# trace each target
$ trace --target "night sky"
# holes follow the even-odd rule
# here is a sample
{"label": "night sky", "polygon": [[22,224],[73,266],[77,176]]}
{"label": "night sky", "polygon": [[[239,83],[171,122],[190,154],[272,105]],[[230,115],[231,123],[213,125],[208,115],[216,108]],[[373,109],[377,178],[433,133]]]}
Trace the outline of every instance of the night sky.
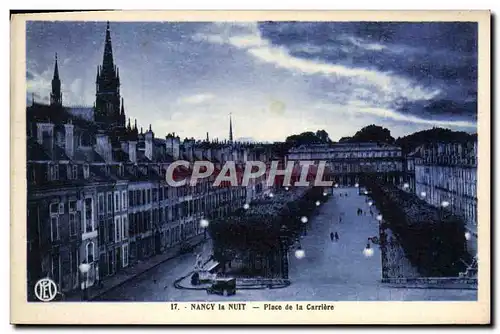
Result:
{"label": "night sky", "polygon": [[[214,138],[227,139],[229,118],[232,112],[234,139],[281,141],[291,134],[325,129],[333,140],[352,135],[363,126],[375,124],[388,128],[395,137],[438,126],[470,132],[477,132],[477,23],[430,23],[345,22],[341,23],[272,22],[250,23],[125,23],[111,22],[110,26],[115,64],[119,67],[126,114],[146,129],[151,124],[158,138],[175,131],[182,137],[205,138],[207,132]],[[63,104],[93,106],[95,98],[95,82],[97,66],[102,63],[106,22],[27,22],[27,98],[29,104],[33,92],[37,101],[48,103],[54,64],[54,53],[59,53],[59,71],[63,86]]]}

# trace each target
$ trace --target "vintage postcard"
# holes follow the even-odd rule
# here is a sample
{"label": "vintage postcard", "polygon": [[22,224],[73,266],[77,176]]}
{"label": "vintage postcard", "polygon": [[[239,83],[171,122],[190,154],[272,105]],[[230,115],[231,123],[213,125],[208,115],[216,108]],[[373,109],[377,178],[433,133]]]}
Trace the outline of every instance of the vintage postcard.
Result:
{"label": "vintage postcard", "polygon": [[13,16],[11,50],[12,123],[11,322],[17,324],[488,324],[490,320],[490,17],[489,11],[368,12],[116,12],[30,14]]}

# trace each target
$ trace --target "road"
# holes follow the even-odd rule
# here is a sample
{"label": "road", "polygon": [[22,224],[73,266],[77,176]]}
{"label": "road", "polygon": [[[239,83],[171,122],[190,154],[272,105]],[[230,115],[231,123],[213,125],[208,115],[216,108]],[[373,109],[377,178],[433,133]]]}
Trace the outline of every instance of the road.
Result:
{"label": "road", "polygon": [[[477,292],[472,290],[418,289],[393,288],[382,285],[379,281],[381,277],[381,256],[378,248],[373,246],[374,256],[367,258],[363,255],[363,250],[366,246],[367,238],[378,235],[377,221],[369,215],[358,217],[356,213],[357,208],[369,210],[364,196],[359,196],[356,188],[336,188],[329,200],[318,208],[318,213],[310,219],[310,224],[307,234],[301,240],[301,246],[305,251],[305,257],[301,259],[295,258],[293,249],[290,253],[289,265],[290,269],[289,276],[292,283],[289,287],[281,289],[239,290],[236,295],[229,297],[214,295],[208,295],[203,291],[181,290],[174,288],[173,283],[175,279],[188,273],[193,267],[196,257],[192,254],[187,254],[164,263],[141,275],[102,296],[101,301],[142,301],[146,302],[161,301],[332,301],[392,301],[443,300],[447,301],[464,300],[476,300]],[[338,232],[339,242],[331,242],[329,232]],[[342,222],[339,222],[339,216],[343,212]]]}

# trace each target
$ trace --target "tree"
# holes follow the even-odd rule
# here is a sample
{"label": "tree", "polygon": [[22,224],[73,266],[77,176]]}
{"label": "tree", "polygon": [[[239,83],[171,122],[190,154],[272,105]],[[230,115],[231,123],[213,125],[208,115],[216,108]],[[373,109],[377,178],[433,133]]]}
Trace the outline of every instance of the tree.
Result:
{"label": "tree", "polygon": [[455,142],[464,143],[473,140],[477,139],[477,134],[470,134],[465,132],[453,131],[449,129],[439,128],[434,127],[434,128],[417,132],[397,139],[396,144],[402,148],[404,154],[410,153],[420,146],[427,143],[436,142],[442,142],[446,143]]}
{"label": "tree", "polygon": [[363,128],[357,132],[354,136],[347,140],[347,142],[355,143],[364,142],[378,142],[392,144],[396,141],[391,135],[389,130],[380,126],[372,124]]}
{"label": "tree", "polygon": [[310,131],[299,134],[288,136],[286,139],[286,143],[292,146],[308,145],[315,144],[326,144],[331,143],[331,139],[329,137],[328,133],[324,130],[319,130],[315,133]]}

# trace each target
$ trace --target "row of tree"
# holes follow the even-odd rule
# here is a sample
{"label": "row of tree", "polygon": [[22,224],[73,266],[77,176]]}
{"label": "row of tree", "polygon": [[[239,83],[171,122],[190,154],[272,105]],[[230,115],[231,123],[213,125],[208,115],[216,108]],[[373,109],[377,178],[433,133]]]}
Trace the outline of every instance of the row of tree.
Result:
{"label": "row of tree", "polygon": [[[392,136],[390,130],[383,127],[372,124],[363,128],[350,137],[343,137],[338,141],[341,143],[358,143],[371,142],[393,144],[401,147],[405,155],[415,150],[419,146],[427,143],[436,142],[465,142],[477,139],[477,134],[470,134],[466,132],[454,131],[447,129],[435,127],[427,130],[416,132],[406,136],[400,137],[396,139]],[[315,133],[313,132],[304,132],[300,134],[287,137],[285,144],[287,149],[295,146],[317,144],[328,144],[333,142],[325,130],[319,130]]]}
{"label": "row of tree", "polygon": [[310,217],[315,209],[317,201],[322,201],[326,199],[323,193],[323,188],[319,187],[309,188],[291,188],[287,190],[283,189],[268,197],[252,202],[247,209],[241,208],[229,216],[217,219],[211,220],[209,227],[209,232],[213,242],[213,254],[215,259],[221,263],[223,267],[233,259],[237,257],[247,262],[245,265],[250,273],[254,267],[256,259],[264,259],[267,264],[264,275],[270,277],[280,275],[282,269],[278,261],[283,255],[283,245],[287,248],[298,236],[302,229],[301,217]]}
{"label": "row of tree", "polygon": [[364,181],[370,191],[372,197],[383,216],[384,223],[395,233],[405,252],[407,258],[418,270],[423,277],[435,277],[456,276],[465,269],[462,260],[468,260],[469,255],[466,250],[465,229],[465,222],[459,217],[454,215],[448,210],[444,208],[436,208],[413,195],[397,188],[392,185],[384,184],[375,179],[368,179]]}

